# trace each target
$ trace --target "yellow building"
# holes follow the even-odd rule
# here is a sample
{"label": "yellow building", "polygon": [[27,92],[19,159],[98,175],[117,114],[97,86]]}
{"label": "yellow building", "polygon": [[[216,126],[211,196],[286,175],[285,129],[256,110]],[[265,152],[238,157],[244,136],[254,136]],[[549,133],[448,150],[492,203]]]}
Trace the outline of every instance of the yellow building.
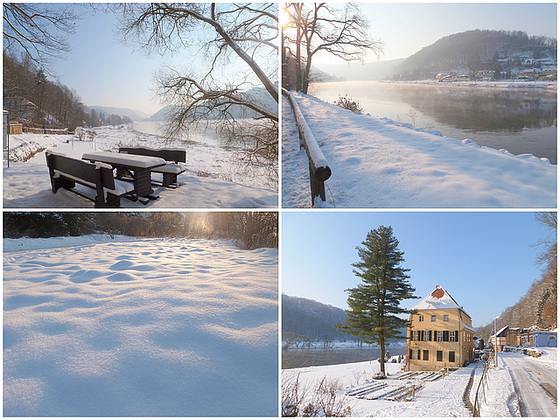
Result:
{"label": "yellow building", "polygon": [[473,341],[474,331],[471,318],[461,306],[451,297],[447,291],[440,286],[436,286],[436,289],[420,302],[412,308],[415,312],[411,314],[407,337],[407,353],[406,370],[418,371],[423,370],[434,371],[446,367],[462,367],[472,361],[474,356],[474,345]]}

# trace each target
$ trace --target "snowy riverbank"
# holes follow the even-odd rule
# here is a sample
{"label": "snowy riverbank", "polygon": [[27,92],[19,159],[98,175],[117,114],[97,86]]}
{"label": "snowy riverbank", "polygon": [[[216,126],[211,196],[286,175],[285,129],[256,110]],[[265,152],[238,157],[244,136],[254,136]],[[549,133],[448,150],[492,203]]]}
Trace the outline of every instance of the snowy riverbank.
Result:
{"label": "snowy riverbank", "polygon": [[4,365],[3,374],[4,416],[271,416],[277,416],[278,386],[278,317],[277,250],[267,249],[244,251],[223,240],[113,238],[92,235],[79,238],[19,239],[4,239],[4,293]]}
{"label": "snowy riverbank", "polygon": [[[417,129],[411,125],[383,118],[359,115],[303,94],[296,94],[297,101],[327,160],[332,171],[331,177],[326,181],[327,201],[318,205],[326,207],[357,208],[556,208],[557,167],[546,160],[530,155],[515,156],[507,151],[481,147],[470,139],[460,140],[443,137],[440,132]],[[284,207],[310,207],[308,163],[305,150],[300,150],[297,130],[292,112],[287,100],[283,98],[282,202]]]}
{"label": "snowy riverbank", "polygon": [[134,131],[130,125],[114,127],[96,127],[94,141],[78,141],[71,135],[58,135],[26,134],[10,136],[10,151],[11,161],[8,169],[6,158],[4,162],[3,192],[4,208],[55,208],[66,207],[89,208],[94,207],[91,202],[68,191],[60,190],[56,195],[52,193],[45,157],[44,149],[51,149],[79,159],[84,153],[103,150],[116,151],[122,146],[140,146],[157,148],[166,147],[181,147],[187,150],[187,171],[179,176],[180,187],[173,190],[162,188],[156,188],[156,192],[161,198],[144,206],[140,203],[127,200],[120,201],[122,207],[159,208],[253,208],[260,207],[271,208],[277,206],[277,181],[264,166],[247,166],[240,161],[235,150],[199,144],[168,141],[161,137]]}

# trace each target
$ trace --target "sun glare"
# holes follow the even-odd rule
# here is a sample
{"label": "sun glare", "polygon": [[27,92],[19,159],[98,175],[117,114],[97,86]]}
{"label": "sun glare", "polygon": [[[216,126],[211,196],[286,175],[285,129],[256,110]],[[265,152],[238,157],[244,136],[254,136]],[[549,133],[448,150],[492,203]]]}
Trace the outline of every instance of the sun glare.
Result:
{"label": "sun glare", "polygon": [[290,16],[288,10],[289,5],[285,3],[280,6],[280,10],[279,17],[281,27],[284,28],[289,24],[290,20]]}

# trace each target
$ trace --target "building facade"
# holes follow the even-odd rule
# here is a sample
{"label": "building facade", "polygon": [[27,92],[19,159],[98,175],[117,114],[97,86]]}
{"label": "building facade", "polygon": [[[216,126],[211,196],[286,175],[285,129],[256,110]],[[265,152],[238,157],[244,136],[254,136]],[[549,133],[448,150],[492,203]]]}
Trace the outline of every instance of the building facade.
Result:
{"label": "building facade", "polygon": [[461,306],[439,285],[433,292],[412,308],[414,312],[410,317],[407,338],[407,359],[405,369],[414,371],[423,370],[435,371],[447,367],[463,367],[474,359],[474,331],[471,318]]}
{"label": "building facade", "polygon": [[520,334],[520,346],[539,347],[557,347],[557,331],[532,331]]}

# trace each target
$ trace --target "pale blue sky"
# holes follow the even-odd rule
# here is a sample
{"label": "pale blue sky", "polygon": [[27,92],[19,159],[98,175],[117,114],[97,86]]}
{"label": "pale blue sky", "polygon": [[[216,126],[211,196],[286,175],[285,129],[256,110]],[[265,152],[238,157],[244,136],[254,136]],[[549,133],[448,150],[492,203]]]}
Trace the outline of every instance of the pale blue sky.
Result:
{"label": "pale blue sky", "polygon": [[135,109],[149,114],[154,113],[161,107],[149,89],[153,79],[153,75],[165,61],[164,57],[153,56],[149,57],[131,46],[123,43],[119,35],[115,34],[116,26],[116,20],[113,14],[107,14],[99,11],[94,13],[86,9],[86,15],[76,23],[76,33],[68,38],[72,49],[65,60],[57,61],[53,69],[62,83],[75,89],[86,105],[112,106]]}
{"label": "pale blue sky", "polygon": [[[381,225],[392,226],[405,258],[404,268],[410,268],[410,281],[420,298],[424,298],[438,285],[444,287],[471,316],[475,326],[485,325],[518,300],[540,276],[541,270],[535,263],[538,248],[531,246],[548,237],[548,231],[535,221],[534,212],[499,212],[495,213],[475,212],[345,212],[315,211],[299,212],[285,211],[282,216],[282,292],[289,295],[303,297],[346,309],[347,289],[359,285],[359,279],[353,275],[351,264],[358,261],[356,246],[360,246],[368,231]],[[409,309],[421,299],[403,302]]]}
{"label": "pale blue sky", "polygon": [[[384,60],[405,58],[445,36],[469,30],[481,29],[500,30],[518,30],[525,31],[530,35],[557,37],[557,20],[556,3],[415,3],[371,3],[363,2],[362,11],[370,22],[370,33],[373,39],[384,42],[384,53],[379,59]],[[322,55],[316,59],[317,63],[341,62]],[[378,61],[374,54],[364,61]]]}
{"label": "pale blue sky", "polygon": [[[81,5],[76,9],[85,15],[77,21],[74,34],[67,38],[72,49],[65,59],[55,63],[53,71],[62,83],[75,89],[86,105],[98,105],[129,108],[151,114],[155,113],[163,106],[153,92],[155,73],[167,67],[175,68],[183,74],[205,74],[211,61],[196,43],[201,39],[215,36],[214,32],[201,30],[191,35],[193,45],[178,52],[161,55],[156,52],[150,54],[131,42],[123,42],[122,36],[117,33],[118,20],[114,14],[95,11],[87,5]],[[221,80],[243,80],[243,75],[249,67],[234,58],[225,65],[222,73],[215,71],[215,76]]]}

